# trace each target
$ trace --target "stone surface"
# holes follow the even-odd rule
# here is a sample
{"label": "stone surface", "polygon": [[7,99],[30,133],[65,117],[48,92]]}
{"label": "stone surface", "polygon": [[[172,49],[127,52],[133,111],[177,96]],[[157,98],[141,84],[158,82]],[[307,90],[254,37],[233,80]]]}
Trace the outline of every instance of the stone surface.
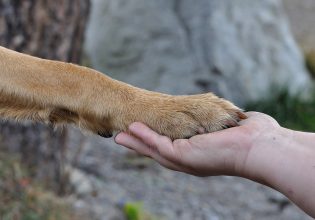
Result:
{"label": "stone surface", "polygon": [[211,91],[241,105],[250,100],[256,100],[274,92],[274,88],[288,87],[292,93],[308,87],[309,77],[305,71],[303,58],[293,38],[281,4],[279,0],[201,0],[197,1],[179,0],[93,0],[92,12],[87,32],[86,50],[94,67],[119,80],[125,81],[137,86],[173,94],[187,94]]}
{"label": "stone surface", "polygon": [[89,194],[92,194],[94,190],[94,188],[90,179],[88,175],[85,173],[78,169],[74,169],[70,167],[67,167],[67,171],[69,174],[69,181],[71,185],[74,190],[75,194],[79,195],[80,196],[85,196]]}
{"label": "stone surface", "polygon": [[314,13],[315,9],[315,0],[298,0],[300,1],[292,0],[283,0],[284,7],[287,13],[289,20],[291,24],[291,28],[294,35],[300,45],[303,49],[303,50],[307,52],[311,50],[315,51],[315,31],[314,27],[315,19]]}

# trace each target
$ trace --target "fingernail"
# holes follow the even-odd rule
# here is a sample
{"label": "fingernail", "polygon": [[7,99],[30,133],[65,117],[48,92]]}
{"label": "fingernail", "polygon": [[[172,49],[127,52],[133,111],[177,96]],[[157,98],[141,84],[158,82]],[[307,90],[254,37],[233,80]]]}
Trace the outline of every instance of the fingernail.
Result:
{"label": "fingernail", "polygon": [[141,126],[141,124],[137,122],[132,123],[129,127],[128,127],[131,132],[133,132],[139,130],[139,126]]}
{"label": "fingernail", "polygon": [[138,125],[136,124],[138,123],[134,122],[128,126],[129,131],[130,130],[132,130]]}

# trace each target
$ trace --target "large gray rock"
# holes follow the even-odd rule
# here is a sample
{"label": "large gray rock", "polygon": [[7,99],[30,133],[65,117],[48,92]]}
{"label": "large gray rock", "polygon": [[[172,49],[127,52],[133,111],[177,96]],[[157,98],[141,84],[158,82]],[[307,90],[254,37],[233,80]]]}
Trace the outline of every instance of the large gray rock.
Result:
{"label": "large gray rock", "polygon": [[315,8],[315,0],[284,0],[283,3],[287,13],[289,19],[291,24],[293,34],[294,34],[297,41],[304,51],[309,52],[315,49],[315,28],[314,30],[315,18],[314,14]]}
{"label": "large gray rock", "polygon": [[147,89],[160,91],[172,94],[187,94],[211,91],[241,105],[250,100],[256,100],[271,94],[274,87],[280,88],[288,86],[291,92],[295,93],[309,86],[310,79],[304,67],[304,62],[301,54],[293,38],[279,0],[200,0],[196,1],[188,0],[93,0],[92,11],[86,38],[86,50],[92,62],[93,67],[115,78]]}

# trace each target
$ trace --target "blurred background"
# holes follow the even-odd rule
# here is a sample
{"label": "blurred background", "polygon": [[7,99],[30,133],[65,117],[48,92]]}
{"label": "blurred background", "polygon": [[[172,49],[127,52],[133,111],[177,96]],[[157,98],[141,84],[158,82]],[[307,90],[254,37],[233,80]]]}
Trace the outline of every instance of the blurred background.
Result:
{"label": "blurred background", "polygon": [[[44,58],[76,63],[94,68],[114,78],[144,88],[174,94],[193,94],[211,91],[234,102],[245,109],[265,112],[276,118],[282,126],[298,130],[315,132],[315,93],[313,87],[313,78],[315,74],[315,2],[311,0],[200,0],[54,0],[0,0],[0,45],[12,49]],[[20,125],[10,122],[0,122],[0,220],[72,219],[119,220],[210,220],[233,219],[237,220],[266,219],[310,219],[282,195],[264,186],[237,177],[219,177],[199,178],[167,170],[150,160],[137,155],[108,140],[82,133],[72,128],[54,131],[51,127],[40,124],[26,124]]]}

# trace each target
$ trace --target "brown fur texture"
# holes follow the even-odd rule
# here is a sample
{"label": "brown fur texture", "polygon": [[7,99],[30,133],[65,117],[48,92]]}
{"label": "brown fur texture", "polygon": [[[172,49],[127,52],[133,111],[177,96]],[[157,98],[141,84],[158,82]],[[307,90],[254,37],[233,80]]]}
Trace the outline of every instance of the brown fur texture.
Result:
{"label": "brown fur texture", "polygon": [[216,131],[227,127],[236,126],[239,120],[246,117],[241,110],[229,102],[210,93],[206,94],[187,96],[172,96],[140,89],[112,79],[105,75],[91,69],[67,63],[42,59],[23,54],[4,48],[0,46],[0,118],[7,119],[13,119],[18,121],[27,120],[57,124],[64,124],[69,123],[105,137],[111,137],[113,132],[126,130],[131,123],[136,121],[145,123],[154,130],[173,139],[190,137],[199,133]]}

